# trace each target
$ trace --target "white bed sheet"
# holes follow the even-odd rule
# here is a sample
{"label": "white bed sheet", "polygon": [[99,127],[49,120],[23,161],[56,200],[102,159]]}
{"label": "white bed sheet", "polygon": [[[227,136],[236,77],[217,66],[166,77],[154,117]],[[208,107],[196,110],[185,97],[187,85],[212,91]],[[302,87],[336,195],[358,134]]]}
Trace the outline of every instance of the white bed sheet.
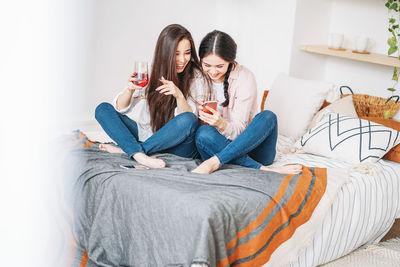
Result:
{"label": "white bed sheet", "polygon": [[279,165],[289,163],[299,163],[308,166],[349,168],[350,181],[340,191],[321,227],[312,241],[305,249],[300,252],[297,261],[289,266],[294,267],[318,266],[347,254],[364,244],[377,243],[390,229],[394,222],[395,218],[400,218],[400,164],[389,161],[381,160],[374,164],[365,165],[359,170],[369,172],[364,174],[355,171],[355,166],[342,162],[308,154],[283,154],[294,141],[280,135],[277,146],[278,154],[277,160],[273,165]]}

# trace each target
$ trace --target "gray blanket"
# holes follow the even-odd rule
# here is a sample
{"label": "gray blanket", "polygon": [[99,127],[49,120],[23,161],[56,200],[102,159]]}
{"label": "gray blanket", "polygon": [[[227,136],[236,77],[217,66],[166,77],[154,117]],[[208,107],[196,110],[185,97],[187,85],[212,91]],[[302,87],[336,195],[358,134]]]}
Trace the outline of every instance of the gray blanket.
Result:
{"label": "gray blanket", "polygon": [[[166,168],[146,170],[120,168],[120,164],[138,164],[123,154],[113,154],[99,150],[95,144],[90,148],[75,148],[69,154],[64,165],[64,172],[68,178],[66,184],[70,203],[73,207],[75,229],[81,249],[85,250],[89,259],[86,266],[189,266],[195,263],[202,263],[211,266],[225,266],[220,261],[233,255],[239,246],[248,242],[258,236],[292,196],[297,182],[302,176],[296,175],[288,183],[283,195],[263,221],[248,234],[238,238],[233,246],[227,247],[228,243],[237,237],[238,232],[244,229],[252,222],[257,219],[281,186],[284,176],[276,173],[228,165],[210,175],[193,174],[189,171],[196,167],[199,161],[182,158],[169,154],[157,154],[168,163]],[[296,217],[303,206],[299,206],[280,223],[280,228],[274,230],[270,237],[262,241],[265,245],[258,248],[249,256],[230,258],[229,262],[231,266],[252,261],[263,252],[276,234],[287,226],[286,218]],[[311,181],[308,195],[314,185]],[[299,201],[303,205],[306,198]]]}

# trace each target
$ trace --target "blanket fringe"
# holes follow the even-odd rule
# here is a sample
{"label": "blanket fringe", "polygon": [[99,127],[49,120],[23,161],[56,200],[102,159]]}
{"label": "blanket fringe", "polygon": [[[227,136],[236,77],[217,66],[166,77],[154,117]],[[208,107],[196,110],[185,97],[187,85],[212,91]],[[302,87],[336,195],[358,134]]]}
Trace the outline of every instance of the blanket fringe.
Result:
{"label": "blanket fringe", "polygon": [[293,147],[288,147],[282,150],[281,153],[282,155],[289,154],[303,154],[305,153],[303,149],[302,148],[298,148],[291,146]]}
{"label": "blanket fringe", "polygon": [[382,169],[375,163],[361,163],[359,164],[355,164],[350,167],[350,170],[356,172],[363,174],[370,175],[379,175],[382,171]]}

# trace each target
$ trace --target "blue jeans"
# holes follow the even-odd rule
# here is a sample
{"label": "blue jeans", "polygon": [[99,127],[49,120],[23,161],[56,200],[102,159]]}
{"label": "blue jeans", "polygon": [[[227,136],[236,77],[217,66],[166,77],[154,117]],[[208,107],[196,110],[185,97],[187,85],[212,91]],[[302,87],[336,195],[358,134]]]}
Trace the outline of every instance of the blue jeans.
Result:
{"label": "blue jeans", "polygon": [[276,145],[278,133],[277,123],[277,119],[275,114],[269,110],[265,110],[256,115],[246,129],[235,139],[231,141],[226,138],[213,127],[208,125],[204,125],[200,126],[196,134],[196,145],[202,159],[205,160],[213,156],[217,157],[222,165],[228,163],[256,169],[260,168],[262,165],[266,166],[272,164],[276,154]]}
{"label": "blue jeans", "polygon": [[111,139],[115,141],[122,150],[130,157],[139,152],[144,153],[148,155],[160,152],[174,154],[182,157],[195,158],[198,154],[195,143],[195,135],[198,125],[198,118],[191,112],[182,113],[176,116],[146,140],[143,142],[138,141],[138,127],[136,122],[127,116],[120,113],[109,103],[101,103],[96,107],[95,114],[96,119]]}

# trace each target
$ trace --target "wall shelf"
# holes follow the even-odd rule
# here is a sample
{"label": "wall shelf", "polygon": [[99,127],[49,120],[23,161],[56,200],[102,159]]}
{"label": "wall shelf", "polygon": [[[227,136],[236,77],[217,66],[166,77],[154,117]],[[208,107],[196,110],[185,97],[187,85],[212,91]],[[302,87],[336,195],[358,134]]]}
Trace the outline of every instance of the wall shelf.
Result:
{"label": "wall shelf", "polygon": [[396,58],[381,54],[374,53],[366,54],[353,53],[350,49],[343,51],[334,50],[330,49],[325,45],[305,45],[300,47],[300,49],[307,52],[325,55],[343,58],[359,61],[371,63],[388,66],[395,67],[400,67],[400,60]]}

